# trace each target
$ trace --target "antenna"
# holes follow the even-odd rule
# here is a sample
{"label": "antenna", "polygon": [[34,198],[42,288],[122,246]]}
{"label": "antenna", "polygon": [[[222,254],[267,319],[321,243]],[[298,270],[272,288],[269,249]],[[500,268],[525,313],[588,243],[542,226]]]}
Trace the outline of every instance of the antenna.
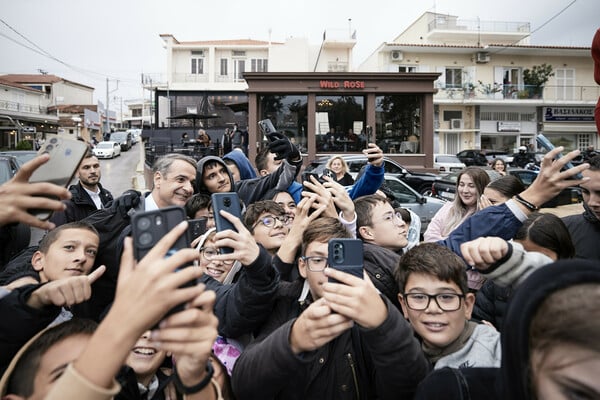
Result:
{"label": "antenna", "polygon": [[48,71],[46,71],[40,68],[38,68],[37,71],[42,75],[48,75]]}

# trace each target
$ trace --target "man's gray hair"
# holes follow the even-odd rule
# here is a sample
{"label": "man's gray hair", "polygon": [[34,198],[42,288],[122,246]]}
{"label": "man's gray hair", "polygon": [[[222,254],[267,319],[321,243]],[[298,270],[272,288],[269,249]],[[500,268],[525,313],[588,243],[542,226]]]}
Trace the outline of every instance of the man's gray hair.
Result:
{"label": "man's gray hair", "polygon": [[192,166],[195,170],[197,166],[196,160],[192,157],[185,155],[177,153],[171,153],[160,157],[154,162],[153,166],[152,173],[160,172],[164,177],[170,170],[170,168],[174,161],[179,160],[186,162]]}

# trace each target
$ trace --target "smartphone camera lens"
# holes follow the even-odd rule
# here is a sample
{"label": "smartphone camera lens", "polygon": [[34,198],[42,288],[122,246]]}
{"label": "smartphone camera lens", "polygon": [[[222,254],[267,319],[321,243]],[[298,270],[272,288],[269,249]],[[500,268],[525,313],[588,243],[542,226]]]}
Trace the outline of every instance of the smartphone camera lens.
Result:
{"label": "smartphone camera lens", "polygon": [[145,232],[140,235],[138,240],[139,240],[140,245],[145,246],[146,246],[152,243],[152,236],[150,232]]}
{"label": "smartphone camera lens", "polygon": [[226,207],[230,207],[231,205],[231,199],[229,198],[225,198],[223,202],[224,206]]}
{"label": "smartphone camera lens", "polygon": [[58,140],[56,139],[58,138],[52,138],[51,140],[50,138],[50,143],[52,144],[56,144]]}
{"label": "smartphone camera lens", "polygon": [[147,230],[149,227],[151,223],[150,219],[145,217],[143,218],[138,219],[137,223],[137,227],[141,230]]}
{"label": "smartphone camera lens", "polygon": [[52,144],[48,144],[45,149],[45,152],[50,152],[53,148],[54,146]]}

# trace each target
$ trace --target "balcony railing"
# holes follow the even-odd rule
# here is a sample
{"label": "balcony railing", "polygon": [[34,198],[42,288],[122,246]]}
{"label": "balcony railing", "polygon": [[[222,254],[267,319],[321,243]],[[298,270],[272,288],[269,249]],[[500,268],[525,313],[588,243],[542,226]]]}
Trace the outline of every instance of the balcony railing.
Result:
{"label": "balcony railing", "polygon": [[47,114],[47,107],[43,107],[38,105],[21,103],[10,101],[0,100],[0,110],[12,111],[17,112],[36,114]]}
{"label": "balcony railing", "polygon": [[438,92],[435,96],[435,99],[440,100],[444,99],[460,101],[489,100],[532,100],[555,101],[574,101],[595,102],[600,96],[600,86],[551,86],[547,85],[541,88],[533,86],[503,84],[505,85],[498,85],[491,90],[483,90],[479,87],[469,88],[438,88]]}
{"label": "balcony railing", "polygon": [[208,82],[208,74],[197,74],[181,73],[172,74],[174,75],[174,82],[178,82],[179,83],[183,82],[196,83],[201,83]]}

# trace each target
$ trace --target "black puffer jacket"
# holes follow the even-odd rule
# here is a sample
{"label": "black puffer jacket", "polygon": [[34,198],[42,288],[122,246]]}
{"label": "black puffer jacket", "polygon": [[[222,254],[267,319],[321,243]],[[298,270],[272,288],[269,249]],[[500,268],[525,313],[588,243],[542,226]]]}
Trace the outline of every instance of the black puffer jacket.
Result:
{"label": "black puffer jacket", "polygon": [[258,335],[256,341],[247,348],[236,362],[232,376],[233,389],[237,399],[337,399],[411,399],[417,384],[429,372],[430,366],[422,352],[409,324],[388,301],[388,317],[379,327],[368,330],[357,325],[315,351],[295,355],[290,348],[289,337],[293,324],[302,311],[308,306],[308,302],[299,303],[298,299],[303,289],[303,279],[292,282],[281,282],[273,313]]}
{"label": "black puffer jacket", "polygon": [[582,214],[567,216],[562,219],[570,233],[576,252],[576,257],[585,259],[600,260],[600,231],[600,221],[584,202],[584,211]]}
{"label": "black puffer jacket", "polygon": [[400,259],[401,255],[393,251],[374,244],[367,243],[363,243],[364,263],[364,268],[376,288],[384,295],[401,311],[401,307],[398,298],[398,294],[400,290],[393,274],[396,267]]}
{"label": "black puffer jacket", "polygon": [[508,287],[502,287],[496,284],[492,280],[487,280],[477,294],[475,304],[473,309],[472,318],[482,321],[487,321],[494,325],[497,330],[501,330],[508,305],[508,299],[512,292],[512,288]]}

